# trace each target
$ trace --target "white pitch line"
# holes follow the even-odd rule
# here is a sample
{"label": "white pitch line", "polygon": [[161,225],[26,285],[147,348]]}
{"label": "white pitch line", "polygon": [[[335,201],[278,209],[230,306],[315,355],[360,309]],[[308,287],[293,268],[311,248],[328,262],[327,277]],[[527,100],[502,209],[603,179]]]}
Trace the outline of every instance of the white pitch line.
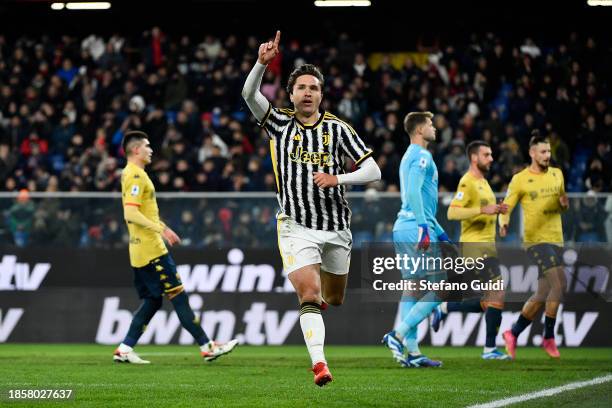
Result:
{"label": "white pitch line", "polygon": [[604,376],[595,378],[587,381],[576,382],[557,387],[517,396],[494,401],[482,404],[473,405],[466,408],[492,408],[503,407],[509,405],[543,397],[549,397],[563,392],[599,384],[612,381],[612,373]]}

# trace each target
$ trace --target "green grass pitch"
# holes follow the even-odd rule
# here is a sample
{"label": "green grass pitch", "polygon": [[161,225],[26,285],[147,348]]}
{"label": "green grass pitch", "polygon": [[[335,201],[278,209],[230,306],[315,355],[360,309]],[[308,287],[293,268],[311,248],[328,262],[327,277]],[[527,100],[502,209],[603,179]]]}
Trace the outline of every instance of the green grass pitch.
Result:
{"label": "green grass pitch", "polygon": [[[7,389],[48,388],[70,388],[75,390],[75,401],[34,401],[8,402],[4,396],[0,406],[60,407],[65,406],[92,407],[166,407],[234,406],[267,407],[273,406],[304,407],[400,406],[405,407],[462,407],[558,386],[572,382],[592,379],[612,372],[612,348],[561,348],[561,361],[551,360],[538,348],[518,348],[517,361],[481,361],[479,348],[423,348],[427,355],[444,360],[444,367],[437,369],[402,369],[391,360],[389,351],[382,346],[326,346],[326,354],[335,380],[323,389],[314,385],[305,346],[252,347],[240,346],[231,354],[211,363],[205,363],[200,359],[197,347],[175,346],[143,346],[136,348],[141,356],[153,362],[147,366],[112,363],[113,347],[81,344],[69,345],[3,344],[0,348],[0,392],[6,394]],[[515,405],[527,407],[608,407],[612,405],[612,382],[605,383]]]}

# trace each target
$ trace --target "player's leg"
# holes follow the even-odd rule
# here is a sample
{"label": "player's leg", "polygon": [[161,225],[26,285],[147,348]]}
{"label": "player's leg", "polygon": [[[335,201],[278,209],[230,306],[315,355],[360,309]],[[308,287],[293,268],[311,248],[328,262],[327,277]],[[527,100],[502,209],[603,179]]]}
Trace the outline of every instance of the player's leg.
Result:
{"label": "player's leg", "polygon": [[[290,218],[284,217],[277,220],[279,242],[279,248],[285,271],[296,292],[300,306],[300,325],[312,363],[312,369],[315,374],[314,380],[317,385],[322,386],[331,381],[332,376],[328,368],[324,353],[325,327],[321,312],[322,297],[321,290],[321,252],[325,243],[318,232],[301,226]],[[343,299],[334,298],[333,301],[338,301]]]}
{"label": "player's leg", "polygon": [[[407,367],[441,367],[442,361],[431,360],[420,352],[416,338],[418,326],[422,320],[428,317],[434,308],[440,304],[440,294],[432,291],[427,293],[421,298],[417,302],[410,310],[402,321],[395,329],[396,337],[401,340],[403,344],[408,345],[412,342],[414,343],[409,350],[405,362]],[[436,278],[432,281],[438,281]]]}
{"label": "player's leg", "polygon": [[323,302],[331,305],[338,306],[344,302],[350,264],[352,241],[352,236],[350,230],[346,229],[341,231],[330,231],[320,232],[320,239],[325,243],[322,247],[320,273],[322,297]]}
{"label": "player's leg", "polygon": [[135,312],[127,334],[122,344],[133,348],[156,312],[162,307],[162,297],[148,297],[143,299],[141,304]]}
{"label": "player's leg", "polygon": [[[444,321],[450,312],[473,313],[480,313],[484,311],[481,301],[481,296],[463,297],[467,294],[461,293],[459,298],[461,299],[443,302],[433,310],[432,317],[431,326],[435,333],[438,331],[442,321]],[[463,274],[458,274],[452,273],[449,277],[449,281],[454,282],[466,282],[476,280],[480,280],[481,281],[489,279],[487,274],[480,274],[477,270],[473,269],[467,271]],[[466,246],[462,244],[462,252],[465,251]],[[459,295],[455,293],[452,295]]]}
{"label": "player's leg", "polygon": [[460,301],[446,302],[442,302],[438,307],[433,310],[431,326],[435,333],[437,332],[442,321],[444,321],[450,312],[473,313],[479,313],[484,312],[480,298],[472,298]]}
{"label": "player's leg", "polygon": [[486,339],[482,357],[483,359],[502,360],[507,360],[511,357],[496,348],[496,339],[502,319],[502,313],[504,306],[505,292],[501,290],[499,291],[489,291],[484,295],[483,304],[485,309]]}
{"label": "player's leg", "polygon": [[[486,335],[486,339],[482,357],[483,359],[492,360],[510,360],[510,356],[498,350],[496,346],[496,339],[502,319],[502,312],[504,307],[505,297],[505,289],[500,290],[494,290],[486,291],[482,300],[482,307],[485,311]],[[483,280],[492,281],[500,281],[502,278],[499,259],[496,255],[485,258],[484,267],[478,274]]]}
{"label": "player's leg", "polygon": [[506,345],[506,350],[513,359],[516,357],[516,348],[518,336],[531,324],[538,312],[543,306],[549,290],[548,282],[544,279],[538,279],[538,287],[536,291],[525,303],[518,318],[509,330],[507,330],[502,334]]}
{"label": "player's leg", "polygon": [[506,350],[513,359],[516,355],[516,346],[518,336],[530,325],[545,302],[551,287],[549,282],[545,276],[545,272],[549,267],[549,255],[551,247],[547,244],[538,244],[527,248],[527,254],[532,263],[538,266],[539,273],[538,286],[536,292],[526,301],[516,322],[513,324],[511,329],[504,332],[503,337],[506,344]]}
{"label": "player's leg", "polygon": [[[443,293],[434,291],[429,291],[422,296],[410,310],[406,316],[396,328],[396,332],[399,338],[403,339],[411,328],[415,328],[426,318],[427,318],[436,307],[441,304],[441,300],[446,296]],[[424,273],[420,273],[418,275],[431,282],[439,282],[445,279],[446,275],[444,271],[427,271]]]}
{"label": "player's leg", "polygon": [[320,278],[321,282],[322,300],[331,305],[335,306],[339,306],[344,302],[345,294],[348,278],[348,274],[340,275],[326,271],[321,268]]}
{"label": "player's leg", "polygon": [[300,306],[300,324],[309,355],[310,355],[312,363],[312,368],[315,374],[315,383],[321,387],[332,380],[324,353],[325,327],[321,312],[321,289],[320,264],[310,264],[302,267],[289,273],[288,277],[296,292]]}
{"label": "player's leg", "polygon": [[545,276],[550,286],[550,290],[546,299],[545,308],[544,338],[542,344],[542,346],[547,353],[554,358],[559,358],[560,355],[555,342],[554,334],[557,312],[563,297],[567,285],[565,273],[562,267],[554,267],[545,272]]}
{"label": "player's leg", "polygon": [[[426,293],[417,301],[404,318],[391,334],[403,343],[407,343],[409,336],[414,336],[416,342],[416,331],[420,322],[429,316],[434,308],[440,304],[442,294],[431,291]],[[405,361],[406,365],[410,367],[437,367],[441,366],[441,362],[430,359],[421,354],[417,344],[416,350],[409,353]],[[439,282],[447,277],[445,272],[436,270],[428,271],[425,269],[420,269],[414,272],[413,276],[420,278],[424,278],[432,282]],[[433,244],[426,256],[431,257],[440,257],[439,248]],[[405,251],[415,246],[416,238],[409,246],[404,248]],[[417,256],[421,255],[417,252]]]}
{"label": "player's leg", "polygon": [[170,300],[182,326],[191,334],[199,346],[201,355],[205,361],[212,361],[219,357],[232,351],[238,342],[234,339],[224,344],[220,344],[213,341],[209,338],[201,326],[199,317],[195,315],[189,303],[189,299],[184,289],[183,285],[177,272],[175,263],[170,254],[167,254],[153,261],[153,266],[156,278],[159,283],[158,288]]}
{"label": "player's leg", "polygon": [[[420,291],[414,291],[404,290],[400,303],[400,320],[404,321],[421,296]],[[406,334],[402,342],[408,354],[419,355],[421,354],[418,342],[417,333],[417,327],[412,327]]]}
{"label": "player's leg", "polygon": [[133,268],[134,272],[134,284],[139,296],[142,300],[141,304],[135,312],[127,334],[123,341],[117,348],[114,353],[113,358],[114,362],[123,362],[137,364],[149,364],[149,361],[141,359],[133,350],[149,322],[162,305],[162,298],[160,295],[156,296],[149,291],[146,284],[147,266],[140,268]]}
{"label": "player's leg", "polygon": [[[405,353],[407,349],[415,353],[420,353],[418,345],[416,328],[409,328],[402,339],[398,338],[396,330],[392,330],[383,336],[382,342],[391,352],[393,357],[401,366],[406,367],[406,362]],[[401,257],[408,256],[415,256],[416,254],[411,243],[417,241],[416,224],[413,228],[409,228],[393,231],[393,237],[395,253]],[[399,303],[400,317],[400,321],[403,321],[417,302],[419,293],[415,291],[410,291],[406,290],[403,293]],[[416,281],[417,277],[412,270],[402,269],[401,273],[403,279]]]}
{"label": "player's leg", "polygon": [[[404,321],[412,309],[423,295],[422,291],[416,290],[405,290],[402,295],[399,306],[400,314],[400,321]],[[411,327],[402,339],[402,343],[408,355],[417,356],[422,355],[418,343],[418,334],[417,327]],[[406,247],[405,240],[416,239],[416,236],[411,233],[406,234],[404,231],[394,231],[394,242],[396,253],[401,255],[406,254],[415,254],[413,246]],[[418,274],[413,274],[409,271],[402,270],[402,275],[403,279],[413,282],[414,287],[418,287]],[[406,365],[406,359],[403,359],[402,365]]]}
{"label": "player's leg", "polygon": [[[464,258],[482,258],[484,254],[485,261],[485,265],[482,270],[472,267],[460,272],[449,271],[449,282],[456,283],[470,282],[475,280],[486,281],[490,279],[488,270],[495,265],[489,260],[497,258],[487,256],[485,252],[491,244],[488,243],[460,243],[460,252]],[[442,321],[444,321],[450,312],[473,313],[480,313],[484,311],[481,301],[483,296],[469,296],[465,293],[453,293],[451,297],[459,298],[443,302],[433,310],[432,317],[431,326],[435,333],[438,331]]]}
{"label": "player's leg", "polygon": [[516,348],[518,336],[531,324],[539,310],[541,309],[544,304],[550,288],[549,284],[545,278],[540,278],[538,281],[538,286],[536,292],[524,304],[519,317],[509,330],[507,330],[503,333],[503,337],[506,344],[506,350],[513,359],[516,357]]}

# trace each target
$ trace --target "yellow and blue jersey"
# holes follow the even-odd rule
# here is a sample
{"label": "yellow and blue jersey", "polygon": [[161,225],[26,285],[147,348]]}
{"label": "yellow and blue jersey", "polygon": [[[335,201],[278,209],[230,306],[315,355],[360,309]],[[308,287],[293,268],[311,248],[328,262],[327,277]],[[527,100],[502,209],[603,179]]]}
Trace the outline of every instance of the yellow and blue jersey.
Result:
{"label": "yellow and blue jersey", "polygon": [[[156,223],[160,223],[159,212],[156,200],[154,186],[144,169],[128,162],[121,175],[122,197],[123,206],[136,206],[143,215],[150,220]],[[147,229],[128,221],[127,226],[129,234],[129,246],[130,262],[133,267],[142,267],[148,264],[152,260],[166,254],[168,251],[159,233]]]}
{"label": "yellow and blue jersey", "polygon": [[[524,243],[528,246],[539,243],[552,243],[560,245],[563,241],[561,214],[563,210],[559,201],[560,196],[565,195],[564,178],[560,168],[549,167],[545,173],[534,173],[528,168],[514,175],[508,188],[505,200],[511,211],[520,201],[524,217]],[[500,216],[501,224],[508,224],[509,214]]]}

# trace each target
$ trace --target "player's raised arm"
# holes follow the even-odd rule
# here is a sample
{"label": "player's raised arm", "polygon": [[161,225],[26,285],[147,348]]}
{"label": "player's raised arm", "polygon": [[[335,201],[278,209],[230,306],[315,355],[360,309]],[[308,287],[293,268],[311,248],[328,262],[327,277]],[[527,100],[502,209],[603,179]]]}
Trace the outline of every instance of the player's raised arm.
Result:
{"label": "player's raised arm", "polygon": [[260,45],[258,53],[258,59],[255,65],[250,72],[245,82],[242,92],[242,96],[253,114],[258,121],[263,121],[271,104],[260,91],[261,83],[267,64],[271,62],[279,53],[280,31],[277,31],[274,41],[269,41]]}

